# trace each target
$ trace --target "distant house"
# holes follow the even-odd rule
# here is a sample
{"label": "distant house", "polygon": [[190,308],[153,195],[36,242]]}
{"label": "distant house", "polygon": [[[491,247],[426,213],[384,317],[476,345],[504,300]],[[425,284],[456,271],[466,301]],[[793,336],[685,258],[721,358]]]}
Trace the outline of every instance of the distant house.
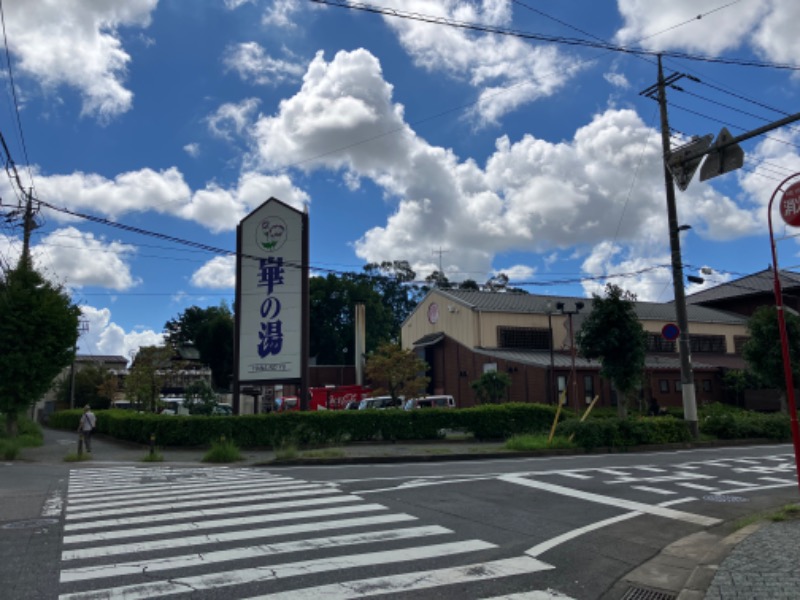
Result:
{"label": "distant house", "polygon": [[[600,406],[616,406],[617,399],[607,382],[599,378],[599,362],[581,358],[571,342],[591,308],[591,299],[527,294],[449,289],[432,289],[401,326],[402,347],[415,350],[430,366],[428,394],[452,394],[460,407],[473,406],[476,400],[470,384],[488,370],[502,371],[510,376],[512,382],[507,401],[554,403],[560,392],[566,388],[568,404],[573,407],[584,407],[598,394]],[[691,340],[692,363],[698,404],[721,401],[726,397],[721,375],[729,368],[744,368],[745,364],[739,352],[747,333],[745,316],[696,304],[687,307]],[[662,406],[682,406],[680,363],[675,342],[663,339],[662,328],[676,321],[674,304],[636,302],[635,310],[648,336],[648,350],[639,403],[645,409],[653,398]],[[558,311],[559,302],[564,304],[564,311]]]}
{"label": "distant house", "polygon": [[[90,365],[102,367],[117,377],[120,394],[123,387],[124,378],[127,373],[128,358],[118,355],[99,355],[77,354],[74,361],[74,370],[78,372]],[[73,366],[68,366],[54,380],[50,390],[31,409],[31,418],[43,421],[56,410],[56,393],[60,383],[71,376],[73,370]]]}
{"label": "distant house", "polygon": [[[774,271],[769,268],[762,271],[697,292],[686,297],[687,305],[705,306],[709,308],[728,311],[750,317],[758,307],[766,305],[775,306],[774,287]],[[789,271],[781,270],[780,275],[783,303],[786,308],[800,314],[800,274]]]}

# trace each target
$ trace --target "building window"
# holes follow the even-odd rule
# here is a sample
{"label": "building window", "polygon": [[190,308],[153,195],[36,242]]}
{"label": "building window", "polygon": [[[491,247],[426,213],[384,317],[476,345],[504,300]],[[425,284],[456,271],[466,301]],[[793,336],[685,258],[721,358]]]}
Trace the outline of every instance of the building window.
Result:
{"label": "building window", "polygon": [[703,379],[702,382],[702,390],[705,392],[711,392],[712,390],[712,381],[709,379]]}
{"label": "building window", "polygon": [[680,380],[675,380],[674,383],[674,388],[675,392],[681,392],[682,390],[682,384]]}
{"label": "building window", "polygon": [[659,334],[648,333],[647,336],[647,352],[656,353],[672,353],[676,352],[676,342],[666,340]]}
{"label": "building window", "polygon": [[734,351],[736,355],[743,356],[743,348],[745,343],[749,340],[749,336],[734,336]]}
{"label": "building window", "polygon": [[563,393],[564,395],[564,403],[566,403],[566,396],[564,393],[566,388],[566,377],[560,374],[557,378],[557,383],[558,397],[561,398]]}
{"label": "building window", "polygon": [[659,380],[659,389],[661,393],[669,393],[669,381],[664,379],[660,379],[662,380]]}
{"label": "building window", "polygon": [[590,404],[593,400],[595,395],[594,384],[594,378],[589,375],[584,376],[584,396],[586,404]]}
{"label": "building window", "polygon": [[549,329],[518,327],[512,327],[498,326],[497,331],[498,347],[502,348],[536,350],[549,350],[551,346],[551,337]]}
{"label": "building window", "polygon": [[702,353],[712,353],[723,354],[727,352],[726,340],[724,335],[690,335],[690,342],[691,352]]}

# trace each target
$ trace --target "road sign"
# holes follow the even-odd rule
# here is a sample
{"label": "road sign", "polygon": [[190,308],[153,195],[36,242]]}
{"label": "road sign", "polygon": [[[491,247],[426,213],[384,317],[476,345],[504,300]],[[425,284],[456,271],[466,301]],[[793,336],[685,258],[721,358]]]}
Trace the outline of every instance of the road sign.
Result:
{"label": "road sign", "polygon": [[742,167],[744,162],[744,152],[738,144],[734,144],[721,148],[719,148],[734,138],[727,129],[723,127],[716,139],[714,144],[700,170],[700,181],[705,181],[714,177],[733,171]]}
{"label": "road sign", "polygon": [[695,136],[690,142],[671,151],[667,159],[667,166],[672,174],[678,188],[682,191],[686,190],[693,176],[704,157],[703,155],[699,156],[687,162],[683,158],[694,154],[703,153],[710,147],[713,140],[713,135],[709,134],[701,137]]}
{"label": "road sign", "polygon": [[784,193],[780,203],[780,214],[786,224],[796,227],[800,225],[800,182],[796,182],[787,189]]}
{"label": "road sign", "polygon": [[665,340],[670,341],[675,341],[679,337],[680,333],[679,327],[676,324],[670,323],[665,325],[662,329],[662,336]]}

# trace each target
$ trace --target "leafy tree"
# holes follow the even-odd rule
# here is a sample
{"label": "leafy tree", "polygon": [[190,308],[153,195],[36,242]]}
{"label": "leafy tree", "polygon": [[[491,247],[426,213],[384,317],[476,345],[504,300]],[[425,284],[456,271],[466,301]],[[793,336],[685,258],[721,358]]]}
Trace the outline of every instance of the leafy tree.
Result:
{"label": "leafy tree", "polygon": [[495,291],[504,289],[508,288],[509,278],[505,273],[500,273],[490,278],[487,282],[486,287],[491,291]]}
{"label": "leafy tree", "polygon": [[[781,402],[781,410],[788,413],[784,368],[777,314],[777,309],[773,306],[763,306],[756,310],[748,321],[749,338],[743,348],[743,355],[751,369],[768,387],[782,389]],[[795,388],[800,380],[800,318],[784,310],[784,315],[789,346],[790,360]]]}
{"label": "leafy tree", "polygon": [[498,403],[505,397],[507,392],[511,385],[511,379],[508,374],[496,371],[484,372],[478,380],[471,382],[471,387],[475,392],[479,403]]}
{"label": "leafy tree", "polygon": [[[117,379],[108,369],[100,365],[89,364],[75,371],[74,378],[74,406],[79,407],[88,404],[94,409],[108,409],[117,389]],[[60,381],[56,389],[56,398],[59,405],[69,407],[71,403],[72,387],[72,376],[67,376]]]}
{"label": "leafy tree", "polygon": [[639,386],[644,370],[646,347],[646,334],[635,312],[635,295],[613,284],[607,284],[604,298],[593,294],[592,310],[587,316],[576,336],[576,344],[585,358],[600,359],[601,363],[600,375],[612,383],[618,393],[618,413],[621,418],[626,418],[628,398]]}
{"label": "leafy tree", "polygon": [[365,368],[365,374],[372,383],[377,395],[387,394],[391,396],[393,401],[398,401],[401,396],[414,397],[424,392],[430,379],[423,374],[428,371],[430,367],[411,350],[403,350],[399,345],[391,343],[384,343],[368,356]]}
{"label": "leafy tree", "polygon": [[458,284],[458,289],[463,290],[467,290],[480,291],[480,287],[476,281],[471,279],[466,279]]}
{"label": "leafy tree", "polygon": [[79,307],[72,303],[69,296],[62,288],[49,282],[33,269],[27,254],[23,255],[17,267],[8,271],[0,281],[0,376],[0,412],[5,414],[7,434],[16,437],[18,414],[27,409],[47,392],[56,376],[74,360],[74,350],[78,334]]}
{"label": "leafy tree", "polygon": [[162,347],[151,346],[140,348],[137,354],[125,380],[125,390],[127,399],[134,403],[139,407],[156,413],[156,407],[164,380],[164,371],[169,368],[172,351],[171,347]]}
{"label": "leafy tree", "polygon": [[355,305],[361,303],[365,305],[366,317],[366,353],[372,351],[382,343],[399,339],[401,323],[413,307],[409,301],[407,292],[402,282],[383,275],[376,275],[347,273],[340,276],[330,274],[325,277],[314,277],[309,280],[310,298],[310,354],[315,356],[318,364],[352,364],[355,359]]}
{"label": "leafy tree", "polygon": [[444,273],[437,270],[435,270],[425,278],[425,282],[431,287],[437,288],[448,289],[452,287],[451,283]]}
{"label": "leafy tree", "polygon": [[195,306],[189,307],[175,319],[168,321],[164,327],[168,345],[175,351],[182,346],[191,345],[197,349],[200,355],[200,360],[211,369],[213,385],[218,389],[228,389],[232,378],[233,370],[234,317],[227,304],[223,302],[218,306],[203,308]]}
{"label": "leafy tree", "polygon": [[186,406],[191,414],[196,415],[211,415],[217,399],[213,389],[206,381],[200,380],[191,383],[184,391],[184,406]]}

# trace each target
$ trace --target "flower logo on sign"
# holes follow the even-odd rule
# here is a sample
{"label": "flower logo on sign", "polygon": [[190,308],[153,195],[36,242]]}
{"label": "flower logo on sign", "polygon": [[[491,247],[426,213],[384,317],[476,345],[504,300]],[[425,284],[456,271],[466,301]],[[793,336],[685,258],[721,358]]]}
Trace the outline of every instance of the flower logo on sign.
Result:
{"label": "flower logo on sign", "polygon": [[270,253],[279,250],[285,243],[288,237],[288,229],[285,222],[279,217],[272,216],[263,219],[256,229],[256,243],[260,249]]}

